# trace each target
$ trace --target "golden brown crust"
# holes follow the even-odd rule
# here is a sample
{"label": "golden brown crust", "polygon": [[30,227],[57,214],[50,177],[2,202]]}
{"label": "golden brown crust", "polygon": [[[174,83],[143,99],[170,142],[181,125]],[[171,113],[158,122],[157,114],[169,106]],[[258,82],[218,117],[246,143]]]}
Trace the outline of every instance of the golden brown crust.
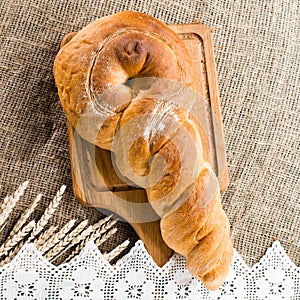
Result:
{"label": "golden brown crust", "polygon": [[210,290],[217,290],[225,280],[229,272],[229,269],[232,261],[233,255],[233,249],[232,240],[228,239],[225,251],[224,251],[222,256],[219,261],[218,265],[211,271],[201,278],[200,278],[206,287]]}
{"label": "golden brown crust", "polygon": [[[136,12],[126,11],[95,21],[77,33],[70,34],[64,38],[54,64],[54,76],[62,104],[69,120],[74,127],[81,126],[79,133],[86,139],[102,148],[115,151],[114,144],[116,135],[128,128],[127,135],[121,137],[122,146],[130,136],[132,142],[129,148],[117,149],[123,158],[128,156],[129,168],[140,177],[161,172],[161,165],[165,168],[159,181],[146,187],[148,199],[156,211],[162,215],[161,230],[164,241],[175,251],[184,255],[187,260],[187,265],[191,273],[196,276],[210,289],[216,289],[222,284],[228,272],[233,253],[233,249],[229,234],[229,222],[222,208],[218,184],[213,192],[209,191],[215,177],[207,163],[209,156],[208,152],[202,152],[202,144],[208,143],[205,133],[197,120],[183,107],[171,101],[162,102],[160,98],[142,96],[132,99],[131,89],[123,83],[132,78],[156,77],[167,79],[189,88],[194,87],[194,74],[191,61],[181,39],[164,24],[147,15]],[[181,176],[186,165],[192,166],[191,171]],[[137,120],[141,121],[137,124],[133,123]],[[139,127],[143,130],[140,134]]]}
{"label": "golden brown crust", "polygon": [[[218,192],[207,204],[203,206],[201,201],[203,198],[205,189],[210,176],[209,170],[204,168],[199,175],[196,186],[194,187],[192,195],[174,212],[161,220],[162,237],[171,248],[185,256],[187,260],[187,265],[191,273],[199,278],[203,281],[205,277],[212,284],[217,285],[216,280],[220,280],[217,275],[220,269],[225,267],[222,262],[222,268],[220,262],[228,249],[228,244],[230,240],[229,233],[229,222],[221,206],[220,196]],[[229,260],[230,253],[228,253],[226,259]],[[212,279],[213,275],[217,278]],[[223,281],[217,281],[222,283]]]}
{"label": "golden brown crust", "polygon": [[[145,14],[136,12],[126,11],[94,21],[80,31],[69,40],[69,36],[64,42],[65,44],[56,56],[54,64],[54,75],[61,102],[71,124],[76,127],[78,121],[87,107],[88,103],[108,88],[116,84],[122,84],[131,77],[159,77],[176,80],[189,86],[193,86],[194,74],[190,72],[192,64],[187,52],[180,38],[164,24]],[[102,145],[99,137],[95,143],[101,147],[107,149],[107,145]],[[113,109],[107,113],[113,115],[115,111]]]}
{"label": "golden brown crust", "polygon": [[72,32],[67,34],[66,34],[61,41],[60,45],[60,49],[61,48],[69,42],[77,33],[78,32]]}
{"label": "golden brown crust", "polygon": [[216,224],[214,226],[209,233],[200,240],[198,240],[198,244],[187,254],[187,265],[191,273],[195,275],[200,278],[216,267],[225,250],[227,243],[229,239],[229,224],[226,216],[224,212],[220,209]]}
{"label": "golden brown crust", "polygon": [[205,188],[205,183],[208,179],[209,175],[209,171],[207,169],[203,169],[198,178],[197,183],[190,197],[174,212],[161,220],[161,229],[163,237],[167,244],[172,248],[176,248],[177,252],[183,255],[190,252],[198,243],[197,236],[199,229],[201,229],[218,204],[215,198],[204,207],[201,210],[201,201]]}

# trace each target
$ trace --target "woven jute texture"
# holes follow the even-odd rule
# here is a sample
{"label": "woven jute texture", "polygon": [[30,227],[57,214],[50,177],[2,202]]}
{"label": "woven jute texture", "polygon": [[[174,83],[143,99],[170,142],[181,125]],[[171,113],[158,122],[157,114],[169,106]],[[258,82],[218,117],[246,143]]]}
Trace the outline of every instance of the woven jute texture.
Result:
{"label": "woven jute texture", "polygon": [[[215,53],[226,142],[230,177],[229,189],[223,194],[223,204],[231,223],[232,236],[235,246],[248,264],[252,264],[260,258],[275,238],[279,239],[294,262],[300,264],[300,176],[299,129],[300,125],[299,86],[300,71],[299,18],[299,0],[265,1],[246,0],[240,1],[212,1],[122,0],[51,0],[6,0],[0,2],[0,169],[1,198],[14,191],[21,182],[30,179],[30,186],[23,200],[17,207],[10,221],[11,225],[36,194],[42,192],[45,196],[37,214],[41,213],[61,184],[69,186],[62,204],[50,224],[62,225],[71,218],[96,220],[102,215],[97,210],[81,206],[73,199],[66,120],[57,95],[52,72],[53,62],[61,40],[65,34],[79,29],[96,19],[126,9],[145,12],[167,23],[189,23],[196,19],[214,29]],[[120,222],[118,235],[104,246],[106,251],[129,237],[133,243],[137,238],[130,226]],[[4,239],[11,226],[7,226],[0,239]]]}

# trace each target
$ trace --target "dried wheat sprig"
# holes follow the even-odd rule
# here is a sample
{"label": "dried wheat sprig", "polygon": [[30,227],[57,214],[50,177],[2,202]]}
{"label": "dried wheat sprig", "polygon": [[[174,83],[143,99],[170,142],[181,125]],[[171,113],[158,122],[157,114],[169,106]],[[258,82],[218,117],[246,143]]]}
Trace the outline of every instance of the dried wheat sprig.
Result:
{"label": "dried wheat sprig", "polygon": [[[6,255],[6,258],[4,260],[0,261],[0,267],[4,266],[4,265],[12,260],[16,253],[14,252],[12,255],[10,251],[7,257]],[[19,248],[18,251],[20,250]]]}
{"label": "dried wheat sprig", "polygon": [[45,256],[46,259],[56,259],[56,255],[57,257],[65,248],[65,247],[69,245],[74,238],[82,232],[87,225],[88,224],[88,220],[84,220],[74,229],[68,234],[65,236],[63,240],[62,240],[51,249]]}
{"label": "dried wheat sprig", "polygon": [[[95,240],[101,236],[117,223],[118,221],[117,219],[113,219],[113,220],[107,222],[106,224],[104,223],[101,224],[99,228],[98,225],[100,224],[96,223],[98,228],[92,229],[96,230],[92,232],[89,237],[86,238],[89,240]],[[85,243],[87,242],[86,240]]]}
{"label": "dried wheat sprig", "polygon": [[[105,224],[102,224],[105,222],[100,222],[104,220],[102,220],[92,226],[93,228],[91,229],[98,228],[95,230],[91,231],[91,233],[82,240],[81,241],[76,248],[72,253],[71,255],[73,258],[76,254],[73,255],[73,252],[79,253],[89,241],[94,241],[100,237],[105,233],[118,221],[117,219],[113,219]],[[104,219],[108,220],[112,217],[107,217]],[[99,227],[99,223],[103,225]],[[67,260],[71,259],[72,258],[68,257]]]}
{"label": "dried wheat sprig", "polygon": [[39,248],[39,250],[42,255],[48,251],[52,248],[58,243],[62,240],[64,239],[64,238],[73,227],[76,222],[77,221],[73,219],[68,222],[68,223],[64,225],[62,229],[50,238],[47,242],[43,244],[43,246]]}
{"label": "dried wheat sprig", "polygon": [[111,216],[109,216],[105,218],[92,225],[89,226],[79,234],[72,239],[68,245],[66,245],[64,249],[60,249],[62,250],[54,256],[53,256],[51,252],[52,257],[48,256],[47,257],[48,252],[45,257],[51,261],[52,262],[56,260],[64,253],[74,246],[78,244],[82,241],[86,239],[96,230],[111,218]]}
{"label": "dried wheat sprig", "polygon": [[[94,224],[89,226],[77,236],[72,240],[68,247],[65,248],[64,252],[68,250],[72,247],[84,240],[93,234],[94,231],[98,229],[98,227],[100,231],[101,229],[102,228],[98,226],[103,226],[104,222],[104,221],[102,218],[101,220]],[[106,217],[105,219],[110,219],[110,217]],[[115,220],[113,224],[117,223],[115,222]],[[104,233],[106,231],[105,229]],[[90,240],[89,238],[88,240]]]}
{"label": "dried wheat sprig", "polygon": [[0,222],[0,226],[1,228],[0,230],[1,232],[4,226],[2,226],[7,219],[13,209],[20,198],[24,193],[24,192],[28,186],[29,181],[25,181],[24,183],[20,185],[13,195],[6,197],[3,202],[1,206]]}
{"label": "dried wheat sprig", "polygon": [[4,199],[2,203],[1,204],[1,208],[0,206],[1,213],[7,205],[11,198],[11,195],[7,195]]}
{"label": "dried wheat sprig", "polygon": [[44,245],[46,241],[50,239],[56,231],[58,227],[59,226],[51,226],[41,234],[40,233],[39,237],[34,240],[34,243],[36,247],[38,250]]}
{"label": "dried wheat sprig", "polygon": [[111,261],[126,249],[130,243],[130,241],[129,240],[125,240],[122,244],[119,245],[110,252],[109,253],[105,253],[104,256],[105,259],[110,262]]}
{"label": "dried wheat sprig", "polygon": [[91,226],[93,226],[93,230],[95,230],[100,227],[104,224],[108,222],[112,217],[112,215],[111,215],[109,216],[108,216],[102,219],[96,223]]}
{"label": "dried wheat sprig", "polygon": [[25,244],[26,243],[24,240],[20,242],[15,248],[8,252],[8,254],[5,258],[5,259],[0,261],[0,267],[1,267],[12,260]]}
{"label": "dried wheat sprig", "polygon": [[[29,242],[29,241],[22,240],[15,248],[8,252],[8,254],[5,258],[4,260],[0,261],[0,267],[11,261],[22,248],[25,244]],[[37,243],[38,245],[43,243],[44,241],[48,240],[51,235],[57,230],[57,226],[52,226],[48,229],[41,235],[39,237],[36,241],[35,239],[35,244]]]}
{"label": "dried wheat sprig", "polygon": [[22,196],[27,187],[28,187],[29,181],[24,181],[26,182],[22,183],[14,193],[15,194],[9,195],[6,196],[1,204],[1,213],[4,210],[11,198],[14,198],[18,196],[16,195]]}
{"label": "dried wheat sprig", "polygon": [[42,197],[42,194],[38,194],[37,196],[27,210],[22,214],[20,218],[14,226],[12,230],[9,235],[9,237],[11,237],[18,233],[18,232],[26,222],[29,217],[35,209],[37,206]]}
{"label": "dried wheat sprig", "polygon": [[[118,229],[116,228],[114,228],[112,229],[106,233],[101,237],[97,238],[94,242],[98,248],[101,245],[112,236],[116,233]],[[84,243],[80,243],[72,252],[70,255],[65,261],[66,262],[70,261],[73,257],[79,253],[83,248]]]}
{"label": "dried wheat sprig", "polygon": [[106,233],[101,237],[100,237],[97,239],[95,241],[96,246],[98,247],[100,246],[111,237],[118,231],[118,228],[114,228],[112,229]]}
{"label": "dried wheat sprig", "polygon": [[[63,254],[75,245],[79,243],[83,240],[90,235],[93,230],[92,228],[93,226],[91,225],[89,226],[75,237],[71,241],[63,250],[58,253],[58,255],[50,260],[52,263],[55,259],[56,260]],[[45,257],[48,259],[47,254]]]}
{"label": "dried wheat sprig", "polygon": [[12,237],[7,239],[4,244],[1,245],[0,250],[0,256],[7,255],[10,249],[11,250],[13,248],[29,234],[34,227],[35,225],[35,221],[33,220],[30,222],[25,226],[24,226],[22,230],[20,230],[17,234]]}
{"label": "dried wheat sprig", "polygon": [[55,196],[46,209],[44,213],[40,219],[37,223],[31,234],[31,235],[28,240],[28,242],[32,241],[44,228],[45,226],[48,222],[51,217],[52,217],[56,210],[59,205],[64,193],[66,187],[64,184],[57,192],[56,196]]}

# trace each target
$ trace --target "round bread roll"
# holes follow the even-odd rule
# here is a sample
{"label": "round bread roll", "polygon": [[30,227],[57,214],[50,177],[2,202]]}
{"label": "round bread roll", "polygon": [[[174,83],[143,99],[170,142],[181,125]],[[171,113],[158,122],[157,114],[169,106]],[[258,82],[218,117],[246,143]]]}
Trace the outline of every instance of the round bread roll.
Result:
{"label": "round bread roll", "polygon": [[83,138],[104,149],[113,151],[116,161],[116,166],[122,175],[134,183],[145,188],[149,201],[155,210],[161,217],[161,231],[163,239],[169,247],[186,257],[188,267],[191,273],[200,279],[208,289],[215,290],[222,284],[228,273],[233,254],[233,247],[229,235],[229,222],[222,208],[218,181],[209,164],[208,154],[201,150],[204,136],[201,132],[201,125],[189,112],[190,104],[197,96],[193,90],[195,83],[195,76],[191,60],[181,39],[163,23],[145,14],[131,11],[125,11],[93,22],[77,33],[71,33],[64,38],[54,64],[54,75],[60,99],[68,119]]}

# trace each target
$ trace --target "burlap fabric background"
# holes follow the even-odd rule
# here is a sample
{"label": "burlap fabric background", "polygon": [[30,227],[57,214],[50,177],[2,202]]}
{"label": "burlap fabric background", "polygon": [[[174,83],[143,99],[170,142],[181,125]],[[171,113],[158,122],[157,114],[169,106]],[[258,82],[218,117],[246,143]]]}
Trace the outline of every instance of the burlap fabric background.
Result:
{"label": "burlap fabric background", "polygon": [[[214,29],[214,42],[227,149],[230,177],[230,186],[223,196],[223,204],[232,224],[232,235],[236,249],[240,252],[248,264],[256,262],[270,245],[275,237],[279,239],[294,262],[300,263],[300,197],[299,180],[300,168],[299,137],[300,115],[299,97],[300,59],[299,34],[299,1],[290,0],[276,1],[224,1],[186,1],[148,0],[144,1],[56,0],[48,1],[18,0],[5,0],[0,2],[0,93],[0,168],[1,198],[14,191],[21,182],[30,179],[30,187],[24,198],[15,211],[11,223],[17,219],[21,211],[37,193],[43,192],[45,196],[40,209],[40,214],[61,184],[67,184],[68,189],[63,202],[51,223],[61,225],[71,218],[96,220],[101,215],[97,210],[84,208],[74,201],[72,193],[67,133],[64,115],[57,94],[52,73],[52,65],[61,39],[66,33],[80,29],[94,19],[125,9],[138,10],[149,14],[167,23],[186,23],[197,19]],[[129,236],[133,242],[138,238],[127,224],[119,224],[120,230],[115,238],[103,246],[104,250],[110,249]],[[8,225],[4,234],[10,229]]]}

